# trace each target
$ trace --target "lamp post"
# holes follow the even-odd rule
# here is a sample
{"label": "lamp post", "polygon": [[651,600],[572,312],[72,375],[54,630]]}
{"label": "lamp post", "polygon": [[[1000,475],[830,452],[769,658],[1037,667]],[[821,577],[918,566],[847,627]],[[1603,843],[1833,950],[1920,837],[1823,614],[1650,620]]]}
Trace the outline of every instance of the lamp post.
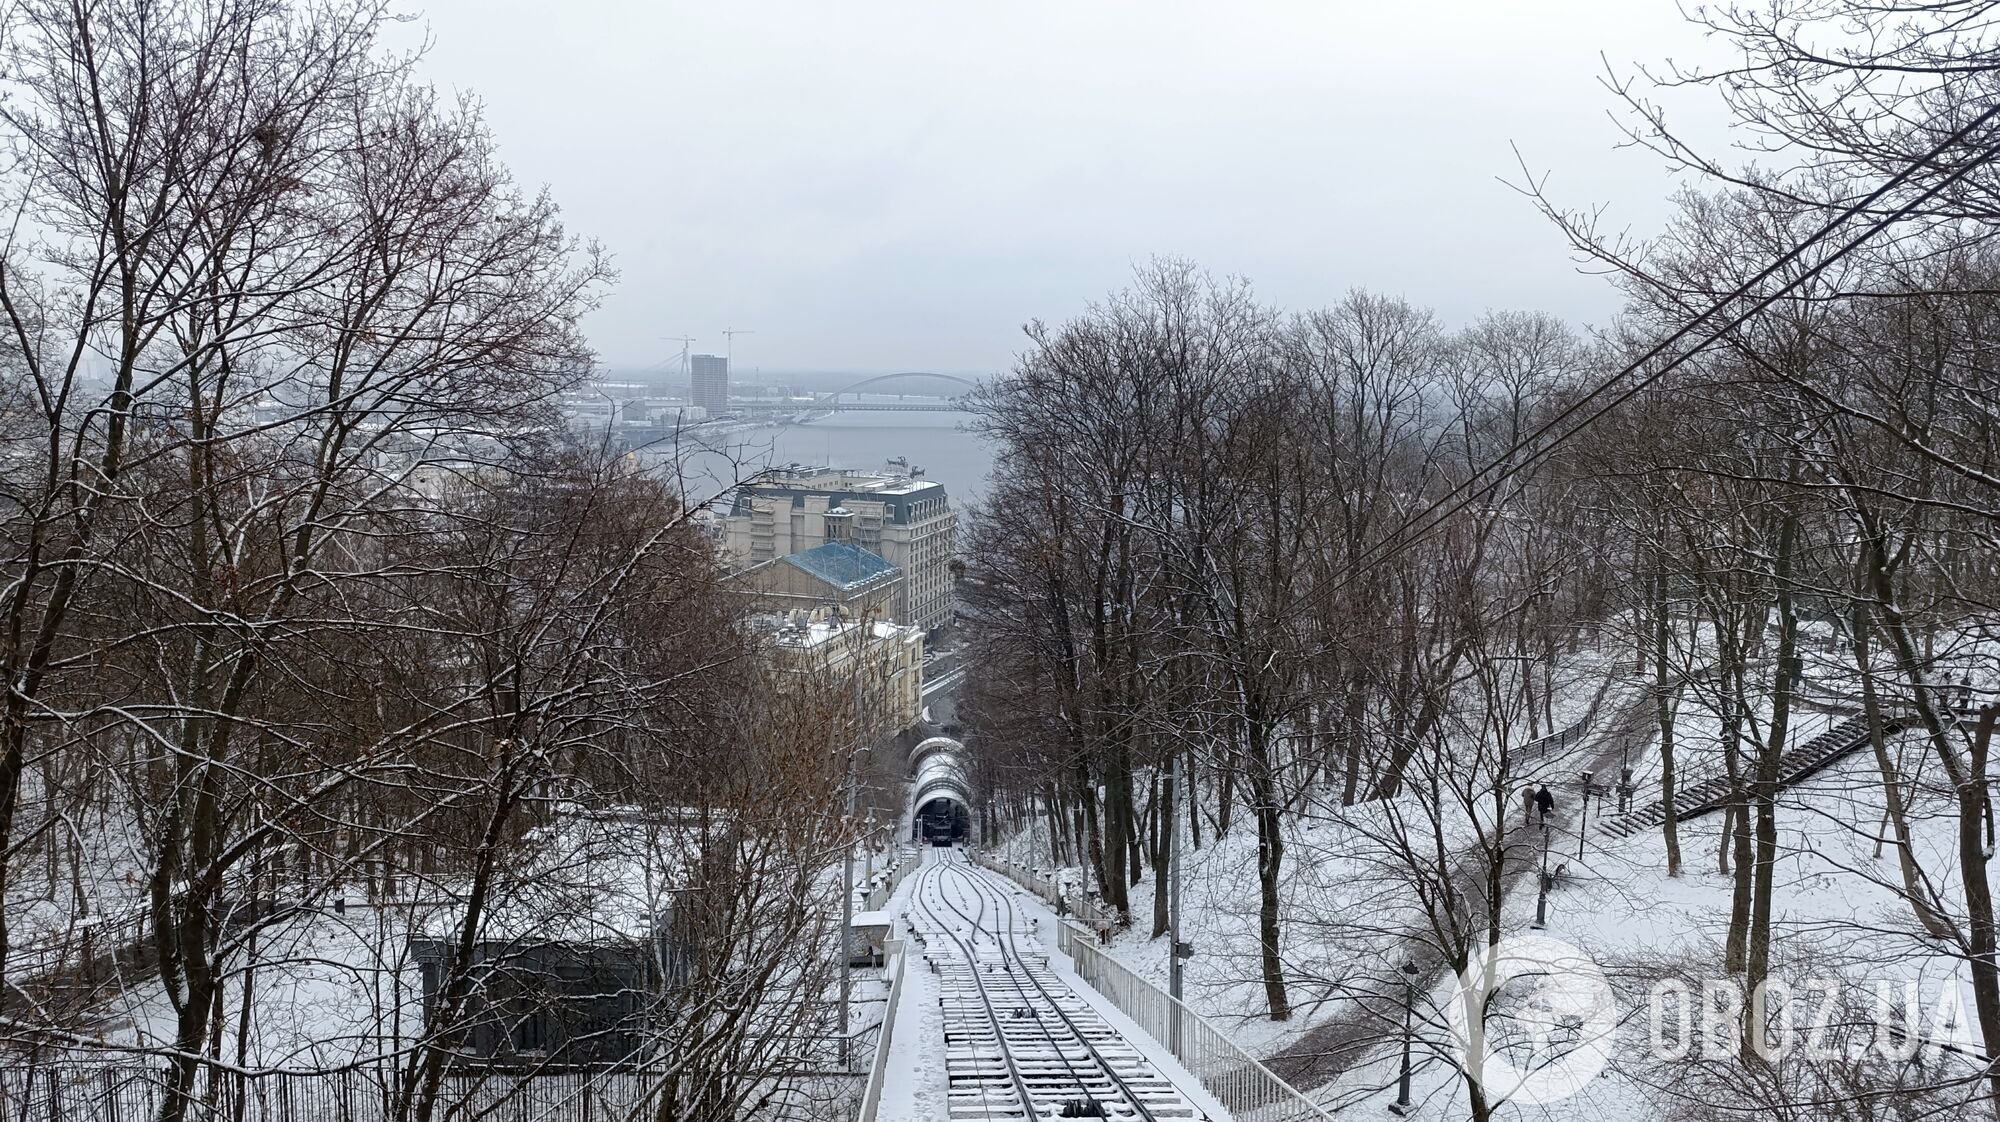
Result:
{"label": "lamp post", "polygon": [[1405,993],[1403,1032],[1400,1073],[1397,1099],[1389,1107],[1391,1112],[1400,1116],[1410,1111],[1413,1105],[1411,1100],[1414,997],[1418,968],[1414,961],[1408,961],[1400,969],[1403,976]]}
{"label": "lamp post", "polygon": [[1184,975],[1184,963],[1188,949],[1182,941],[1182,894],[1181,810],[1188,785],[1186,776],[1170,774],[1170,781],[1174,783],[1174,797],[1169,810],[1170,847],[1169,852],[1170,957],[1169,994],[1171,999],[1170,1052],[1178,1058],[1182,1053],[1182,1006]]}
{"label": "lamp post", "polygon": [[1580,863],[1584,858],[1589,809],[1589,800],[1591,795],[1593,774],[1589,770],[1581,773],[1582,800],[1579,821],[1579,841],[1577,858]]}
{"label": "lamp post", "polygon": [[851,1070],[851,1017],[853,906],[855,883],[854,853],[855,845],[851,830],[855,820],[857,795],[855,780],[855,767],[859,744],[849,753],[846,788],[846,812],[841,825],[843,853],[842,928],[839,939],[839,1060],[843,1071]]}
{"label": "lamp post", "polygon": [[861,883],[872,884],[874,870],[873,865],[875,854],[875,812],[871,809],[866,812],[863,830],[863,850],[864,866]]}
{"label": "lamp post", "polygon": [[1542,825],[1542,835],[1543,839],[1536,918],[1532,926],[1537,930],[1546,928],[1546,911],[1550,881],[1548,870],[1548,854],[1550,846],[1550,828],[1545,819]]}
{"label": "lamp post", "polygon": [[[861,671],[857,665],[851,697],[852,740],[848,749],[844,781],[845,793],[845,813],[840,824],[843,853],[842,927],[839,937],[839,1021],[838,1058],[843,1071],[853,1071],[851,1038],[853,903],[855,884],[855,832],[860,779],[858,773],[859,756],[866,749]],[[864,617],[863,626],[873,626]]]}

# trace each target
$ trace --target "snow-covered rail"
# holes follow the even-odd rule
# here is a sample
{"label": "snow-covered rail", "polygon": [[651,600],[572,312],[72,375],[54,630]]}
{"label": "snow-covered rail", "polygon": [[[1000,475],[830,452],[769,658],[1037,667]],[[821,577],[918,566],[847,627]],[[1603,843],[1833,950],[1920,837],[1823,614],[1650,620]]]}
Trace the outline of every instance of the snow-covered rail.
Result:
{"label": "snow-covered rail", "polygon": [[1203,1117],[1130,1041],[1126,1041],[1052,971],[1032,924],[1017,914],[1006,888],[952,851],[935,851],[920,874],[909,916],[912,934],[940,979],[951,1120],[981,1120],[1092,1117],[1146,1120],[1192,1119]]}
{"label": "snow-covered rail", "polygon": [[1331,1115],[1256,1059],[1208,1021],[1121,964],[1092,943],[1088,933],[1067,925],[1058,929],[1059,950],[1073,958],[1078,976],[1134,1022],[1140,1029],[1165,1046],[1171,1054],[1237,1122],[1332,1122]]}

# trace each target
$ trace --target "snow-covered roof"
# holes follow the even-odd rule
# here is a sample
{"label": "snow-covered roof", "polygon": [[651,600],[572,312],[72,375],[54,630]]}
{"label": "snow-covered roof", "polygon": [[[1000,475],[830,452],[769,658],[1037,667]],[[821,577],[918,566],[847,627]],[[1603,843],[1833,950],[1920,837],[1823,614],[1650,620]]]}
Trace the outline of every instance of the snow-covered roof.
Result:
{"label": "snow-covered roof", "polygon": [[[676,891],[687,887],[691,870],[699,867],[706,855],[733,845],[732,828],[724,818],[692,812],[681,816],[593,811],[567,807],[558,809],[558,824],[533,830],[523,851],[531,855],[522,866],[505,871],[490,898],[483,936],[488,939],[588,943],[641,939],[652,935],[669,914]],[[440,902],[413,918],[413,929],[432,934],[451,931],[463,914],[464,900]],[[455,892],[449,880],[439,886],[447,892]]]}
{"label": "snow-covered roof", "polygon": [[[858,638],[856,628],[861,625],[850,618],[837,618],[816,612],[803,621],[786,622],[783,617],[763,617],[774,627],[773,638],[779,646],[811,650],[834,640]],[[921,628],[911,625],[900,625],[880,619],[869,620],[867,635],[877,640],[901,638],[908,640],[921,634]]]}

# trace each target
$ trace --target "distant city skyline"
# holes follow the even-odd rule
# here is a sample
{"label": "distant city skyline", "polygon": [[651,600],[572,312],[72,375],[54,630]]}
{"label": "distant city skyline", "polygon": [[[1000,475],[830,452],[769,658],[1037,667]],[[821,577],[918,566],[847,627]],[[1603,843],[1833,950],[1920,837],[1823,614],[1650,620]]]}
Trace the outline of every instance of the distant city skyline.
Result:
{"label": "distant city skyline", "polygon": [[[761,369],[731,366],[727,372],[730,387],[769,385],[782,383],[826,389],[835,389],[869,377],[898,373],[931,373],[977,380],[1002,374],[1003,370],[921,370],[897,368],[870,368],[838,369],[826,367],[806,367],[795,369]],[[622,366],[600,360],[596,373],[601,379],[690,384],[690,372],[682,371],[676,362],[641,366]],[[920,387],[903,392],[921,392]]]}

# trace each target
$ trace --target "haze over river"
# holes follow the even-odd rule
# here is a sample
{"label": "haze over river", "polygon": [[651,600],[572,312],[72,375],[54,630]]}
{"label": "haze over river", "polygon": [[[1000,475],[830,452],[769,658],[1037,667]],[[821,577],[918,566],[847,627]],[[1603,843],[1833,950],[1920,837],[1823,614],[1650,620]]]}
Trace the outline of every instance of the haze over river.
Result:
{"label": "haze over river", "polygon": [[684,489],[694,499],[715,495],[736,481],[766,467],[795,463],[881,471],[890,458],[901,457],[946,488],[955,509],[962,512],[984,492],[994,456],[987,441],[962,427],[971,419],[966,413],[845,412],[832,414],[808,423],[749,428],[712,435],[696,428],[683,438],[686,475]]}

